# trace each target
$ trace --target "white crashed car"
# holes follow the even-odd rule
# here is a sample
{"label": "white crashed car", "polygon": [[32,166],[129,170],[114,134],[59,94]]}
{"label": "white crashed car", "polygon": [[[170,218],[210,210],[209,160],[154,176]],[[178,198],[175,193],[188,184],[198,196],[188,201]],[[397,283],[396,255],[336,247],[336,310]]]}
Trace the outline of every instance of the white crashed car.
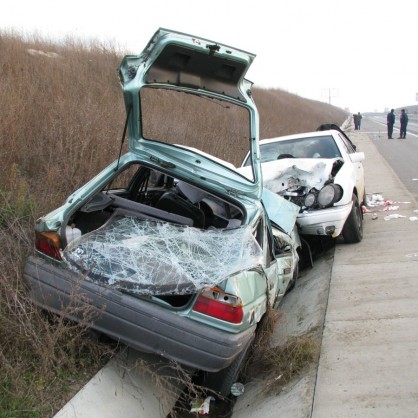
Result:
{"label": "white crashed car", "polygon": [[321,125],[317,131],[279,137],[260,141],[260,156],[248,154],[245,159],[240,170],[245,174],[253,159],[261,157],[264,187],[298,205],[300,209],[297,219],[300,234],[336,237],[342,235],[346,243],[361,242],[363,234],[361,206],[365,200],[365,186],[363,165],[364,153],[356,151],[356,147],[342,130],[335,125]]}

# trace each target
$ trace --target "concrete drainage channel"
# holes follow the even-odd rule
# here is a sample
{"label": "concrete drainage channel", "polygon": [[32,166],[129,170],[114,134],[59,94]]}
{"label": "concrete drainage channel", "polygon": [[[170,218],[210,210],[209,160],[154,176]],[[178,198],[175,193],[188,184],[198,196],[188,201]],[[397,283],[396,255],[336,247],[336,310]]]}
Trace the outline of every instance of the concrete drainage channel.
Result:
{"label": "concrete drainage channel", "polygon": [[[272,345],[283,345],[292,337],[299,337],[312,333],[320,344],[328,301],[330,281],[334,256],[334,248],[324,252],[321,257],[315,260],[313,268],[308,268],[302,271],[296,286],[284,299],[280,309],[282,316],[274,331],[272,338]],[[256,377],[246,385],[244,395],[238,398],[233,410],[232,418],[248,418],[258,416],[265,418],[273,417],[290,418],[305,418],[311,416],[315,390],[318,363],[316,361],[310,368],[290,382],[277,394],[265,396],[265,385],[263,381],[257,381]]]}
{"label": "concrete drainage channel", "polygon": [[[177,376],[175,366],[155,356],[143,354],[126,348],[119,356],[111,361],[91,379],[89,383],[55,415],[55,418],[89,418],[96,415],[102,418],[121,416],[134,418],[188,417],[197,415],[186,410],[188,399],[181,384],[185,376]],[[283,345],[292,337],[297,337],[312,333],[320,341],[322,333],[327,304],[334,252],[333,248],[326,251],[314,261],[314,265],[301,271],[299,279],[294,289],[284,298],[279,311],[279,319],[272,336],[272,345]],[[231,401],[211,400],[207,416],[217,417],[248,418],[255,416],[290,418],[303,418],[311,415],[317,371],[317,364],[312,364],[309,369],[282,388],[279,394],[267,395],[264,381],[254,376],[245,385],[245,392],[239,397]]]}

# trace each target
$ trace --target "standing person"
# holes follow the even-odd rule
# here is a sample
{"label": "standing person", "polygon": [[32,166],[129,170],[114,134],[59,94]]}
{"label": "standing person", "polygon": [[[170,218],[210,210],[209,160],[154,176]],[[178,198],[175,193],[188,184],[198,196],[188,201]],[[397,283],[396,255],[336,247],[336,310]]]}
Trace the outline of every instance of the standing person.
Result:
{"label": "standing person", "polygon": [[355,129],[356,131],[358,128],[358,118],[356,114],[353,114],[353,118]]}
{"label": "standing person", "polygon": [[360,130],[362,115],[361,116],[360,112],[358,112],[357,117],[357,130]]}
{"label": "standing person", "polygon": [[408,116],[404,109],[401,110],[400,121],[400,136],[398,139],[406,138],[406,130],[408,122]]}
{"label": "standing person", "polygon": [[392,139],[393,129],[393,127],[395,122],[395,118],[394,109],[390,109],[392,110],[387,114],[387,123],[388,139]]}

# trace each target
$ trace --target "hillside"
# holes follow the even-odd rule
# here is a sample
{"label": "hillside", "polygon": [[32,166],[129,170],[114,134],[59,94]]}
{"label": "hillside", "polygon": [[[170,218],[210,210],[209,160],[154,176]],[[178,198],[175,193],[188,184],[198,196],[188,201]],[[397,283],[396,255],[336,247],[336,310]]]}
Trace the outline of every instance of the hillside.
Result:
{"label": "hillside", "polygon": [[[33,247],[33,225],[37,217],[59,205],[74,190],[118,156],[125,118],[122,96],[116,72],[121,56],[115,49],[96,44],[81,44],[70,39],[63,45],[57,45],[40,39],[26,40],[16,35],[0,33],[0,93],[0,162],[3,174],[0,178],[0,248],[2,255],[0,262],[0,364],[0,416],[38,417],[51,415],[79,382],[84,380],[111,355],[111,347],[84,337],[88,323],[77,326],[45,315],[27,301],[21,277],[22,264]],[[341,124],[346,117],[345,112],[328,104],[304,99],[279,90],[268,90],[255,87],[253,91],[260,115],[261,137],[265,138],[311,130],[323,123]]]}

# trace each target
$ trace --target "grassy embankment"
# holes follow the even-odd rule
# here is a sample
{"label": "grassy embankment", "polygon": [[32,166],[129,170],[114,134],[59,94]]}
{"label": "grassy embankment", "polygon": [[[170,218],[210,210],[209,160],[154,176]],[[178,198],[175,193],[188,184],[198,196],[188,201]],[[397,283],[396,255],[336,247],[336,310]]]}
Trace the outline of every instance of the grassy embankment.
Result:
{"label": "grassy embankment", "polygon": [[[85,45],[69,40],[62,46],[38,39],[26,40],[15,34],[0,33],[0,164],[2,172],[0,181],[0,417],[50,417],[71,394],[78,382],[83,381],[108,358],[111,348],[85,337],[87,322],[78,326],[44,315],[26,299],[22,275],[22,266],[27,256],[33,249],[33,225],[36,218],[61,204],[67,195],[116,158],[119,149],[125,116],[121,92],[116,73],[121,57],[114,49],[95,44]],[[344,111],[323,103],[303,99],[279,90],[268,90],[253,88],[254,96],[259,108],[262,138],[316,129],[319,124],[329,122],[341,124],[345,117]]]}

